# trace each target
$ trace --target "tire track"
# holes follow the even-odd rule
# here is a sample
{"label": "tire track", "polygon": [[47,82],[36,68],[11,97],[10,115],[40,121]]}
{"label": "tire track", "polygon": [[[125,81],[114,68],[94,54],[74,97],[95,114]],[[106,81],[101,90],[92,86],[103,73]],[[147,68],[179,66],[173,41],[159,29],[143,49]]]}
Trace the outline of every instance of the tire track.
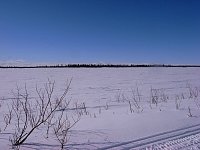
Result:
{"label": "tire track", "polygon": [[151,144],[161,142],[159,143],[166,141],[173,140],[186,137],[189,136],[200,133],[200,124],[196,124],[196,125],[191,126],[174,130],[169,131],[157,134],[150,136],[145,137],[130,141],[125,142],[121,142],[121,143],[105,147],[97,149],[99,150],[116,149],[126,150],[133,149],[135,148],[140,149],[145,146]]}
{"label": "tire track", "polygon": [[200,134],[195,134],[197,135],[186,136],[188,137],[182,138],[175,140],[170,141],[157,144],[150,145],[140,150],[184,150],[182,149],[187,150],[197,150],[195,149],[199,150],[200,148]]}

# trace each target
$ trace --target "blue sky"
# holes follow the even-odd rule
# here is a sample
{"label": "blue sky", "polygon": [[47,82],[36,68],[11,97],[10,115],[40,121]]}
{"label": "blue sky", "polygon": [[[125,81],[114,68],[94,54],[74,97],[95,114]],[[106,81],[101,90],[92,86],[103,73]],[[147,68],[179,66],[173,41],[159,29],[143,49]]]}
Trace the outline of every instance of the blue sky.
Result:
{"label": "blue sky", "polygon": [[24,60],[28,62],[84,63],[102,62],[111,63],[162,63],[185,64],[200,64],[200,0],[0,0],[0,60]]}

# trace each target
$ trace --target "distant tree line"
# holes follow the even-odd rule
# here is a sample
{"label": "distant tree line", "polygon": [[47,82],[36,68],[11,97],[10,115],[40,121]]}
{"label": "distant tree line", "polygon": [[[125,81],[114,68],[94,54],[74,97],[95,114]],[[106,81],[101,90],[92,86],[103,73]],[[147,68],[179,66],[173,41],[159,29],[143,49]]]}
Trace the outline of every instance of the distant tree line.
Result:
{"label": "distant tree line", "polygon": [[117,68],[138,67],[200,67],[200,65],[179,65],[163,64],[59,64],[55,65],[45,65],[29,66],[0,66],[0,68],[107,68],[105,67],[110,68]]}

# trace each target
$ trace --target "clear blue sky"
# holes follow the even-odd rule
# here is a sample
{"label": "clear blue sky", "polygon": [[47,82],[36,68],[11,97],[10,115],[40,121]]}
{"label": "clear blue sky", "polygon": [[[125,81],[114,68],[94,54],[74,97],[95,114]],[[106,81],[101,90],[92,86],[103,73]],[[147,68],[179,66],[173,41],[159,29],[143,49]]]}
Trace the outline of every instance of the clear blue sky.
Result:
{"label": "clear blue sky", "polygon": [[200,64],[200,0],[0,0],[0,60],[16,60],[21,59],[30,62],[49,62],[72,63],[80,62],[85,63],[97,62],[118,63],[163,63],[194,64]]}

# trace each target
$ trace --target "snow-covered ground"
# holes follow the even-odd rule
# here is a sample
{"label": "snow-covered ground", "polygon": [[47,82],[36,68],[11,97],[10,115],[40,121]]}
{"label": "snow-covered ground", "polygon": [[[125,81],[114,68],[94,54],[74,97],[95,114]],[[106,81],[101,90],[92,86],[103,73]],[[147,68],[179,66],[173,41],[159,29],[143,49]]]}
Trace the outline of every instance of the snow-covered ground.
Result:
{"label": "snow-covered ground", "polygon": [[[3,120],[9,104],[13,97],[12,91],[15,91],[16,86],[22,87],[26,84],[28,90],[33,97],[36,85],[41,87],[46,83],[48,79],[55,80],[56,84],[55,91],[57,96],[61,94],[68,80],[72,79],[71,88],[67,96],[71,100],[72,108],[76,102],[80,104],[85,103],[88,113],[81,116],[81,120],[71,129],[69,143],[64,147],[68,149],[130,149],[136,147],[137,145],[141,148],[156,148],[157,145],[166,145],[170,140],[177,140],[178,134],[185,135],[180,137],[179,141],[186,139],[194,139],[199,140],[199,135],[196,131],[190,135],[185,134],[185,129],[192,127],[196,125],[200,124],[200,68],[154,68],[79,68],[72,69],[67,68],[23,69],[0,69],[0,96],[1,110],[0,127],[2,131],[0,134],[0,149],[11,149],[9,138],[12,136],[14,125],[12,124],[4,131],[5,124]],[[45,138],[45,131],[44,127],[39,127],[27,140],[21,149],[59,149],[59,144],[51,133],[48,139]],[[161,135],[163,137],[147,138],[155,135]],[[145,141],[140,141],[140,145],[134,140],[145,139]],[[152,104],[152,99],[157,101],[157,104]],[[162,135],[172,131],[178,131],[166,135]],[[158,140],[164,137],[164,141]]]}

